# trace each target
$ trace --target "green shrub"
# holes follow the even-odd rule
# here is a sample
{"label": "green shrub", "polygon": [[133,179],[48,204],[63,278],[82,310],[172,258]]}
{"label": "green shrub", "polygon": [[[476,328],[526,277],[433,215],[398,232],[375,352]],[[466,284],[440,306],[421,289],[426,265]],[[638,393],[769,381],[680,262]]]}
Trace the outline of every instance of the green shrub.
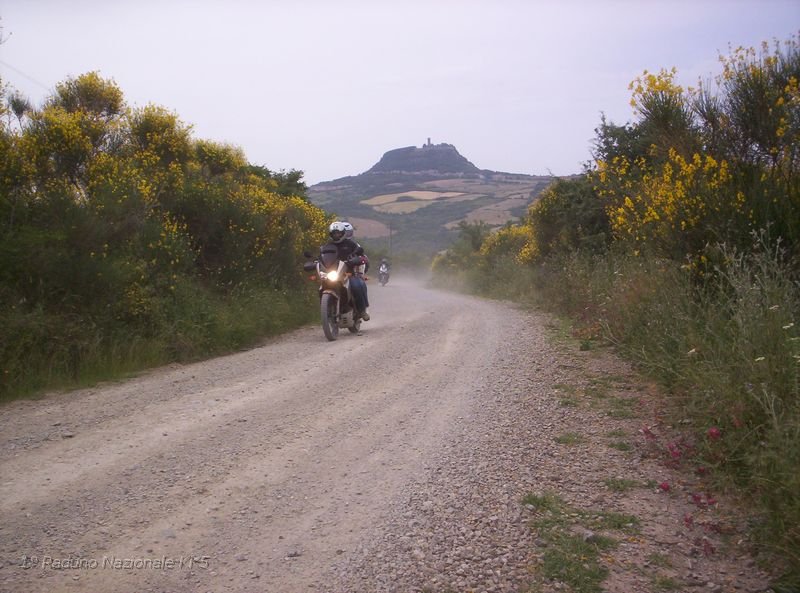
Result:
{"label": "green shrub", "polygon": [[794,571],[800,570],[800,470],[800,289],[780,251],[762,245],[746,254],[721,248],[719,266],[706,272],[700,281],[689,266],[680,266],[669,261],[610,254],[603,257],[573,253],[556,258],[539,267],[538,285],[543,303],[575,318],[576,334],[589,333],[612,342],[650,374],[667,386],[674,397],[670,404],[675,420],[689,419],[696,429],[697,463],[713,470],[716,479],[745,490],[764,515],[760,528],[765,546],[779,550]]}
{"label": "green shrub", "polygon": [[327,215],[294,191],[306,191],[299,172],[273,174],[267,168],[250,165],[237,147],[191,138],[191,128],[165,109],[154,106],[128,110],[117,85],[91,72],[60,84],[40,109],[35,109],[14,95],[9,102],[19,125],[12,128],[8,117],[0,118],[0,322],[0,397],[14,397],[48,387],[78,385],[154,364],[199,358],[253,344],[259,337],[284,330],[304,321],[311,310],[301,271],[302,251],[323,242]]}

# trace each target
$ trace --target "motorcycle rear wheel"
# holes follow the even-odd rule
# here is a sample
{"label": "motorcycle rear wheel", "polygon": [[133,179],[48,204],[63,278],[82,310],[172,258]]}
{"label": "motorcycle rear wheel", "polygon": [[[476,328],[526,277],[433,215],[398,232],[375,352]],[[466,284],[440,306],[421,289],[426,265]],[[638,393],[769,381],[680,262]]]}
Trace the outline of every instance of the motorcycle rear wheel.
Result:
{"label": "motorcycle rear wheel", "polygon": [[325,337],[330,341],[337,340],[339,331],[337,315],[337,298],[329,293],[324,293],[321,297],[320,305],[322,326]]}

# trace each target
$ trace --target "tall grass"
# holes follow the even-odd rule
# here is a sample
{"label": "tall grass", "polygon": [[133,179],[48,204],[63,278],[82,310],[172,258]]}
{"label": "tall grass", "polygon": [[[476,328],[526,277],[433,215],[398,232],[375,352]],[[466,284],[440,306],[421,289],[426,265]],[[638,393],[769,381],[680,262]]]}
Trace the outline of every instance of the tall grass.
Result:
{"label": "tall grass", "polygon": [[264,337],[277,334],[310,321],[316,310],[311,292],[279,290],[265,286],[244,287],[226,295],[189,279],[180,279],[171,298],[158,301],[155,314],[144,322],[123,324],[118,319],[88,318],[83,314],[70,315],[67,309],[49,312],[41,308],[27,311],[12,308],[0,313],[0,326],[5,327],[0,339],[0,357],[4,368],[0,369],[0,399],[10,399],[36,393],[46,389],[82,387],[104,380],[121,378],[131,373],[167,363],[191,361],[252,346]]}
{"label": "tall grass", "polygon": [[[688,420],[694,429],[699,463],[714,470],[717,479],[746,492],[762,515],[755,528],[764,544],[787,559],[789,574],[800,575],[800,330],[800,288],[780,250],[762,245],[747,254],[719,248],[717,264],[700,271],[665,260],[612,254],[593,256],[571,253],[552,258],[535,270],[534,289],[540,303],[574,318],[579,336],[610,341],[666,387],[671,399],[668,406],[678,419]],[[507,295],[521,294],[527,281],[508,276],[491,284],[508,283]]]}

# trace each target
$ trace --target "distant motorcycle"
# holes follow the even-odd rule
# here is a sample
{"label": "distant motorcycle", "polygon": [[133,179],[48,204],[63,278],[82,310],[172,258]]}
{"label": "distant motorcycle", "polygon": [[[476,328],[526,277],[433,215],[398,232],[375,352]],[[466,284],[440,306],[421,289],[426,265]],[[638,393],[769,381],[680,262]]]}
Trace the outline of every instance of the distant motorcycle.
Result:
{"label": "distant motorcycle", "polygon": [[[338,339],[339,328],[346,328],[352,333],[358,333],[362,319],[356,316],[356,309],[349,283],[352,273],[348,271],[348,265],[346,261],[339,260],[336,245],[328,244],[321,247],[319,258],[304,263],[304,271],[309,272],[315,272],[315,279],[319,284],[320,307],[322,327],[325,336],[330,342]],[[313,256],[305,251],[304,256],[310,260]]]}
{"label": "distant motorcycle", "polygon": [[379,268],[378,273],[378,279],[381,285],[384,286],[388,283],[389,279],[389,268],[386,263],[382,263]]}

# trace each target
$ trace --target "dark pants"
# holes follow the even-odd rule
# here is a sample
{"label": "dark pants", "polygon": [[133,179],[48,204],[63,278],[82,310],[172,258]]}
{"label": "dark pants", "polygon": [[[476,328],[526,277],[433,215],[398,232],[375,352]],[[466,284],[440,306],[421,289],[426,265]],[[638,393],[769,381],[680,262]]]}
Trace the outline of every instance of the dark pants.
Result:
{"label": "dark pants", "polygon": [[352,276],[349,281],[350,288],[354,298],[356,310],[363,313],[369,305],[367,293],[367,287],[365,281],[361,278],[356,276]]}

